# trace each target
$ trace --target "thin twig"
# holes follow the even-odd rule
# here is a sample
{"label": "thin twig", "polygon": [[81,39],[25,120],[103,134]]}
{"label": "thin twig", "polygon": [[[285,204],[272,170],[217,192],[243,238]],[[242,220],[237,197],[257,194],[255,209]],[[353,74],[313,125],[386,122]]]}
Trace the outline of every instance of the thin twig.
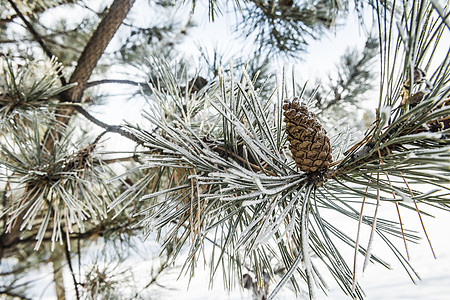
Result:
{"label": "thin twig", "polygon": [[4,295],[12,297],[15,299],[16,298],[24,300],[31,300],[31,298],[28,298],[19,294],[9,291],[5,290],[7,291],[0,290],[0,295]]}
{"label": "thin twig", "polygon": [[[133,226],[133,228],[128,228],[129,223],[121,224],[117,226],[111,227],[112,222],[107,224],[101,223],[101,224],[87,231],[80,233],[75,234],[71,234],[71,239],[75,238],[80,239],[95,238],[95,237],[104,235],[106,231],[111,232],[118,231],[116,230],[122,229],[123,232],[129,232],[133,233],[143,229],[143,226]],[[35,242],[35,236],[31,236],[18,240],[14,245],[24,245]],[[46,242],[51,241],[51,237],[46,237],[41,241]]]}
{"label": "thin twig", "polygon": [[[77,239],[77,248],[78,264],[78,268],[79,282],[81,282],[81,244],[81,240],[79,236]],[[80,232],[77,233],[80,234]]]}
{"label": "thin twig", "polygon": [[138,157],[137,155],[132,155],[134,156],[122,157],[109,159],[101,160],[101,163],[106,165],[121,162],[131,162],[129,161],[139,162]]}
{"label": "thin twig", "polygon": [[90,121],[96,125],[103,128],[108,132],[112,132],[117,133],[135,142],[139,145],[143,145],[145,141],[143,141],[128,131],[124,130],[121,125],[110,125],[103,122],[94,117],[81,106],[79,105],[73,105],[74,109],[81,114]]}
{"label": "thin twig", "polygon": [[137,82],[132,80],[112,79],[103,79],[101,80],[91,81],[86,83],[86,88],[88,88],[99,85],[104,84],[124,84],[136,86],[145,86],[148,84],[144,82]]}
{"label": "thin twig", "polygon": [[144,290],[148,288],[154,283],[155,283],[157,279],[163,272],[168,266],[168,261],[169,263],[170,257],[168,253],[166,256],[166,258],[160,265],[155,275],[151,274],[153,275],[152,277],[146,286],[143,288],[139,294],[137,293],[135,294],[135,298],[138,298],[138,295],[143,293]]}
{"label": "thin twig", "polygon": [[75,276],[71,260],[71,257],[68,244],[67,240],[64,244],[65,252],[66,257],[71,274],[74,284],[75,291],[76,297],[77,300],[80,300],[80,297],[78,289],[78,283]]}
{"label": "thin twig", "polygon": [[50,39],[46,37],[42,39],[45,39],[47,43],[51,44],[58,48],[62,49],[66,49],[72,51],[76,53],[78,53],[79,49],[75,46],[73,46],[73,47]]}

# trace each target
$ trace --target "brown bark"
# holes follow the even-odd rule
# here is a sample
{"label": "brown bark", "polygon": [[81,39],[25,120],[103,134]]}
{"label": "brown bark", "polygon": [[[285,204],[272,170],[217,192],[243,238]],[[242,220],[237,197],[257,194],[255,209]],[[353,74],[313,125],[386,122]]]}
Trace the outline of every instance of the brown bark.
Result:
{"label": "brown bark", "polygon": [[87,82],[91,75],[97,63],[119,27],[128,13],[135,0],[115,0],[112,4],[107,13],[100,23],[85,47],[83,52],[80,57],[76,68],[72,74],[69,83],[78,83],[78,85],[67,92],[70,101],[79,102]]}
{"label": "brown bark", "polygon": [[21,226],[23,222],[23,218],[25,215],[26,211],[22,211],[17,217],[13,225],[9,231],[7,232],[3,232],[0,236],[0,260],[5,254],[5,250],[15,245],[19,239],[20,233],[20,226]]}
{"label": "brown bark", "polygon": [[[115,0],[112,4],[89,40],[79,59],[76,67],[70,78],[69,83],[77,83],[77,85],[63,94],[63,100],[71,102],[81,102],[81,98],[86,86],[87,82],[96,66],[98,61],[131,8],[136,0]],[[61,106],[56,113],[56,120],[61,124],[67,124],[76,109],[72,106]],[[46,143],[45,148],[50,150],[53,146],[55,139],[49,138]]]}
{"label": "brown bark", "polygon": [[56,248],[51,257],[52,264],[53,268],[53,280],[55,284],[56,294],[57,300],[64,300],[66,299],[65,294],[64,279],[63,274],[63,267],[62,262],[63,258],[63,254],[60,248]]}

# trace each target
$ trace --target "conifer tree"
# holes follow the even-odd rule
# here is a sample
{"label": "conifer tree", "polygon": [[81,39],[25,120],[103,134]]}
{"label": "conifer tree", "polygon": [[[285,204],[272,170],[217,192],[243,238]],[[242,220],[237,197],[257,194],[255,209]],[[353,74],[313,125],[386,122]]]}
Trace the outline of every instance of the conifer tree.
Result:
{"label": "conifer tree", "polygon": [[[448,9],[435,0],[391,2],[381,1],[208,1],[211,22],[220,22],[222,10],[232,10],[242,39],[255,45],[250,62],[244,55],[225,63],[223,53],[215,52],[211,60],[204,47],[200,49],[206,66],[203,70],[184,59],[181,45],[195,24],[192,18],[200,2],[145,1],[123,0],[106,1],[94,9],[82,0],[35,1],[5,0],[0,2],[0,58],[2,66],[0,86],[0,183],[1,209],[0,234],[1,292],[4,297],[29,299],[28,275],[42,266],[51,265],[56,299],[143,298],[165,270],[178,263],[181,273],[192,278],[198,265],[206,264],[212,281],[221,275],[228,289],[246,288],[252,291],[255,299],[273,299],[286,285],[312,300],[319,290],[327,291],[327,280],[334,279],[349,298],[364,299],[363,287],[358,284],[357,270],[371,262],[390,267],[381,253],[372,253],[372,243],[386,243],[414,282],[418,276],[409,260],[408,245],[421,237],[404,226],[402,211],[415,211],[433,253],[424,220],[430,206],[449,211],[450,56],[446,42],[450,27]],[[273,81],[271,59],[297,62],[308,48],[308,43],[332,29],[355,9],[364,27],[363,11],[372,13],[377,30],[368,37],[364,49],[345,52],[330,81],[312,89],[285,75]],[[124,292],[124,282],[134,282],[133,273],[116,271],[130,251],[120,250],[146,239],[155,239],[163,250],[147,283]],[[146,102],[142,122],[101,119],[91,111],[114,96],[114,90],[100,96],[98,86],[130,85],[129,97],[143,97]],[[355,134],[358,125],[337,123],[339,109],[355,115],[360,102],[371,89],[376,91],[378,103],[373,123],[360,135]],[[92,266],[80,266],[92,243],[101,240],[105,246]],[[133,10],[144,6],[152,17],[168,16],[145,26],[133,17]],[[106,141],[109,136],[120,136],[135,149],[109,150]],[[381,203],[391,206],[398,218],[388,220],[378,214]],[[354,237],[333,220],[352,221],[358,233]],[[369,243],[361,245],[362,227],[369,228]],[[353,261],[344,258],[345,246],[354,251]],[[106,263],[112,246],[117,263]],[[98,135],[89,134],[88,125],[102,129]],[[377,62],[380,70],[378,87],[373,71]],[[80,11],[81,21],[69,15],[70,10]],[[66,268],[72,278],[62,278]],[[118,79],[108,74],[122,74]]]}

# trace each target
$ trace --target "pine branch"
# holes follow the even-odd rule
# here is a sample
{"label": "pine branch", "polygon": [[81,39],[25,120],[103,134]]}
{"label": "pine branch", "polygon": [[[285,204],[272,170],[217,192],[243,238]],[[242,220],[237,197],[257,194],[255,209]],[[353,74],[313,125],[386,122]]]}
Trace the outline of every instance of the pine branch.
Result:
{"label": "pine branch", "polygon": [[[300,290],[301,283],[307,283],[312,298],[315,286],[325,290],[326,284],[319,270],[327,270],[347,295],[360,299],[364,297],[356,277],[341,253],[341,244],[354,248],[354,262],[358,254],[385,267],[390,266],[368,248],[361,248],[359,232],[354,241],[330,216],[329,211],[370,230],[372,237],[378,235],[398,259],[413,280],[418,276],[408,261],[392,240],[397,237],[405,244],[418,241],[418,235],[402,227],[399,209],[410,209],[417,212],[421,222],[427,211],[417,203],[449,209],[449,189],[441,182],[448,181],[450,147],[448,118],[450,111],[448,80],[450,72],[449,54],[439,61],[438,69],[425,78],[430,81],[431,91],[412,104],[413,97],[420,89],[421,82],[415,82],[415,68],[432,65],[425,54],[433,52],[446,25],[441,19],[433,20],[428,1],[418,1],[403,7],[403,18],[380,16],[380,24],[391,30],[397,26],[401,32],[397,40],[394,32],[380,31],[383,67],[378,118],[360,141],[354,145],[338,160],[323,166],[317,158],[320,154],[337,160],[336,147],[347,149],[346,141],[339,141],[349,135],[346,128],[334,136],[324,132],[313,114],[308,113],[308,105],[292,108],[289,126],[283,124],[283,112],[290,108],[282,103],[288,96],[285,82],[266,96],[253,85],[257,80],[246,73],[228,78],[223,74],[206,88],[191,94],[180,83],[188,76],[171,71],[167,63],[156,61],[154,70],[161,85],[151,85],[151,106],[144,115],[147,121],[145,128],[157,128],[153,133],[131,124],[125,126],[109,125],[91,115],[76,100],[67,98],[59,104],[68,108],[67,121],[76,111],[106,131],[121,134],[150,150],[139,153],[142,164],[126,172],[120,188],[122,192],[108,206],[118,217],[131,204],[135,213],[123,226],[128,234],[134,229],[128,226],[133,222],[146,231],[156,230],[166,246],[176,248],[171,252],[174,257],[189,243],[189,255],[182,268],[192,274],[200,256],[208,257],[202,242],[210,241],[215,245],[209,258],[211,281],[221,265],[227,279],[225,284],[230,287],[236,273],[240,281],[243,267],[253,270],[259,282],[267,275],[280,282],[271,296],[285,283],[291,282],[296,290]],[[12,219],[5,221],[10,228],[20,219],[24,228],[39,223],[38,243],[61,240],[61,225],[72,221],[40,211],[34,215],[29,203],[57,208],[54,196],[73,216],[78,215],[81,229],[83,220],[108,217],[103,209],[108,199],[98,198],[106,194],[110,197],[117,196],[108,188],[93,191],[88,183],[101,182],[102,176],[85,175],[98,170],[96,160],[90,156],[93,145],[67,155],[71,147],[69,134],[60,139],[57,147],[43,149],[37,124],[33,134],[16,134],[13,148],[8,142],[2,143],[2,165],[11,175],[11,181],[27,184],[25,197],[17,200],[7,213]],[[394,203],[399,219],[383,219],[380,212],[370,217],[364,214],[363,207]],[[116,231],[121,226],[101,220],[100,226],[91,226],[77,237],[99,236],[109,230]],[[277,1],[277,9],[288,11],[293,4],[288,1]],[[352,72],[350,78],[341,85],[347,88],[358,81]],[[85,210],[69,207],[63,203],[77,203],[90,208]],[[29,162],[33,157],[52,157],[44,163]],[[430,192],[420,191],[423,185],[432,185],[437,189]],[[399,95],[406,85],[411,99]],[[106,274],[92,274],[103,281]],[[279,269],[287,270],[280,279]],[[303,116],[306,122],[294,123]],[[54,222],[53,232],[47,224]],[[357,62],[356,69],[365,69]],[[104,133],[94,140],[94,146]],[[88,86],[87,79],[82,90]]]}
{"label": "pine branch", "polygon": [[73,281],[76,297],[77,300],[80,300],[80,296],[78,288],[79,283],[77,282],[76,278],[72,264],[71,256],[68,242],[67,240],[65,243],[64,241],[64,249],[66,258],[69,268]]}
{"label": "pine branch", "polygon": [[[31,34],[41,47],[49,59],[53,59],[55,57],[54,56],[50,50],[45,44],[43,40],[39,34],[37,32],[29,21],[28,21],[15,4],[13,0],[7,0],[16,12],[20,19],[25,23],[26,27]],[[67,83],[61,71],[62,70],[58,70],[58,74],[60,79],[63,86],[67,85]]]}
{"label": "pine branch", "polygon": [[[257,79],[252,79],[244,72],[240,81],[228,80],[222,74],[206,93],[184,101],[179,99],[177,78],[166,69],[168,65],[163,62],[154,70],[164,78],[167,90],[152,89],[152,98],[157,104],[144,114],[151,126],[159,128],[157,134],[150,134],[135,126],[128,125],[127,129],[145,142],[145,146],[161,150],[156,154],[143,155],[149,169],[142,182],[169,168],[169,178],[176,178],[163,188],[140,197],[152,208],[142,212],[142,225],[155,230],[170,227],[166,242],[172,241],[174,235],[193,241],[189,259],[183,267],[187,269],[193,266],[202,242],[209,235],[214,245],[222,245],[219,259],[211,259],[211,278],[219,265],[228,262],[230,269],[242,267],[239,258],[231,260],[228,254],[240,249],[245,253],[243,260],[249,256],[258,276],[262,276],[262,264],[268,274],[273,275],[273,269],[263,263],[272,259],[260,249],[278,253],[280,261],[288,272],[281,282],[287,282],[299,274],[302,281],[309,281],[312,293],[316,278],[320,278],[317,285],[324,290],[326,286],[314,262],[306,270],[292,265],[311,251],[315,253],[318,261],[324,264],[345,292],[355,298],[364,298],[361,287],[352,280],[352,271],[335,244],[334,237],[355,249],[355,253],[365,255],[367,259],[388,267],[386,262],[358,244],[359,238],[355,241],[319,213],[323,209],[329,209],[372,229],[372,235],[380,235],[413,279],[417,275],[401,253],[386,236],[392,236],[407,241],[416,241],[418,237],[394,221],[384,219],[379,216],[369,218],[352,207],[355,201],[375,205],[384,201],[394,201],[386,195],[396,195],[401,207],[416,209],[397,197],[445,206],[450,201],[445,191],[435,194],[423,194],[416,190],[407,191],[391,178],[404,178],[415,183],[429,183],[442,188],[441,182],[448,172],[448,129],[442,128],[433,129],[425,124],[441,120],[450,113],[449,101],[445,100],[449,92],[444,89],[433,97],[423,100],[400,117],[389,109],[384,108],[374,126],[342,159],[324,168],[324,174],[312,174],[311,160],[317,153],[313,150],[327,146],[300,137],[318,131],[320,126],[314,119],[314,114],[305,114],[306,107],[281,107],[282,100],[262,97],[252,84]],[[306,152],[290,147],[296,166],[290,157],[282,156],[287,134],[292,144],[297,138],[297,145],[315,144]],[[316,208],[309,211],[308,234],[300,230],[307,227],[301,223],[299,208],[301,203],[315,203]],[[201,117],[202,127],[196,124],[200,121],[193,112],[203,97],[207,98],[212,106]],[[111,207],[132,201],[139,195],[128,190],[111,203]],[[281,127],[282,109],[286,110],[291,122],[298,121],[301,125]],[[368,54],[355,62],[357,70],[371,56]],[[371,180],[371,176],[378,176],[385,173],[388,179]],[[272,238],[276,240],[279,249],[272,248],[269,242]],[[347,86],[351,85],[354,76],[350,76]],[[173,114],[173,107],[179,108],[179,113]],[[421,173],[420,168],[427,168],[427,173]]]}
{"label": "pine branch", "polygon": [[[52,6],[44,5],[40,5],[36,7],[34,7],[25,14],[22,15],[26,16],[35,15],[43,12],[47,10],[48,9],[54,8],[62,5],[76,3],[76,0],[66,0],[64,1],[60,1],[54,2],[53,1]],[[0,25],[5,25],[9,23],[14,21],[17,18],[21,18],[19,13],[15,13],[17,14],[12,14],[4,18],[0,19]]]}
{"label": "pine branch", "polygon": [[104,79],[100,80],[92,81],[86,83],[86,88],[94,87],[95,86],[105,84],[123,84],[137,86],[139,87],[140,86],[144,87],[147,86],[147,83],[143,82],[137,82],[132,80],[112,79]]}
{"label": "pine branch", "polygon": [[261,53],[270,53],[285,54],[296,57],[298,53],[304,51],[309,42],[309,38],[316,39],[327,29],[333,26],[341,7],[332,1],[316,1],[313,9],[308,2],[280,1],[272,1],[252,0],[242,8],[243,15],[242,19],[236,30],[241,32],[247,37],[251,37],[257,34],[255,39],[260,45]]}
{"label": "pine branch", "polygon": [[[351,105],[352,112],[355,107],[359,107],[366,92],[373,88],[373,82],[375,78],[372,66],[378,52],[378,45],[376,41],[373,37],[369,37],[366,42],[363,50],[359,51],[356,49],[347,49],[345,54],[340,57],[340,61],[333,73],[329,75],[329,82],[320,84],[318,88],[306,90],[306,96],[313,98],[316,102],[316,106],[321,110],[321,114],[334,107],[340,103],[339,112],[345,112],[342,108],[345,105]],[[333,74],[337,74],[337,80],[333,79]],[[328,112],[327,116],[334,114]]]}
{"label": "pine branch", "polygon": [[[72,153],[74,145],[69,132],[56,147],[47,152],[42,146],[45,141],[40,140],[39,125],[35,119],[32,128],[25,127],[16,137],[14,146],[1,144],[2,164],[8,168],[16,179],[23,180],[23,187],[22,195],[10,203],[6,209],[8,220],[5,225],[6,229],[1,238],[3,248],[12,247],[19,239],[21,230],[26,227],[31,228],[35,223],[36,217],[44,218],[36,235],[37,241],[35,249],[39,249],[49,225],[50,215],[57,216],[52,221],[52,245],[58,240],[62,240],[62,226],[63,220],[67,226],[72,226],[74,219],[68,220],[61,210],[65,208],[70,210],[77,219],[77,223],[83,228],[84,216],[89,216],[90,221],[96,223],[98,219],[102,219],[106,217],[101,191],[104,187],[100,184],[94,185],[93,181],[102,183],[98,172],[92,164],[91,154],[96,145],[91,145]],[[29,211],[31,203],[38,203],[42,209]],[[79,200],[81,206],[86,207],[66,205]],[[53,189],[48,189],[47,185],[53,185]],[[59,205],[62,196],[61,203],[67,203],[64,205]],[[8,158],[4,158],[5,154]]]}
{"label": "pine branch", "polygon": [[[77,85],[63,94],[63,98],[69,102],[80,102],[82,94],[91,75],[97,63],[119,27],[125,18],[135,1],[136,0],[115,0],[111,5],[107,13],[102,19],[100,23],[85,47],[78,61],[75,69],[70,78],[69,83],[77,83]],[[69,121],[74,111],[74,107],[66,106],[58,109],[56,113],[56,120],[61,124],[68,124]],[[54,139],[48,139],[45,148],[50,149],[53,147]],[[59,134],[54,133],[55,138],[59,136]]]}
{"label": "pine branch", "polygon": [[32,298],[29,298],[22,295],[14,292],[12,291],[4,290],[0,290],[0,295],[3,295],[11,297],[14,299],[27,300],[32,300]]}

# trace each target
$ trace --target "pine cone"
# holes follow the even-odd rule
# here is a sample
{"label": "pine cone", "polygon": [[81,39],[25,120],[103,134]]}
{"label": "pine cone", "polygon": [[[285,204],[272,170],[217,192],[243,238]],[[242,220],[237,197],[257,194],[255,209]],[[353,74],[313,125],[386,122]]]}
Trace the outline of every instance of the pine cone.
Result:
{"label": "pine cone", "polygon": [[330,142],[325,131],[317,120],[314,113],[309,112],[305,104],[299,102],[298,97],[291,100],[286,99],[283,107],[286,126],[287,138],[290,144],[290,150],[298,168],[305,173],[320,172],[327,170],[332,159]]}

